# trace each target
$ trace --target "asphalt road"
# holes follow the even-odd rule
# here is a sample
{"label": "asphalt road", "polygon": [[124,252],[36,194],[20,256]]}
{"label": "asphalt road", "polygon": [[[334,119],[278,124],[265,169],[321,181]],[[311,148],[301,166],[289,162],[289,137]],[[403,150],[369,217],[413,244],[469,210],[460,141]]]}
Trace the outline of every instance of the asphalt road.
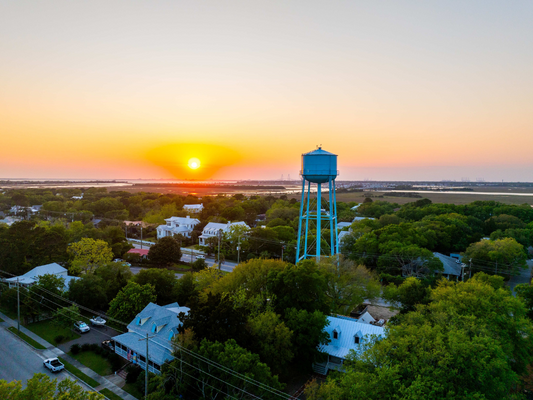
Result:
{"label": "asphalt road", "polygon": [[520,275],[515,276],[511,277],[508,283],[509,286],[513,292],[516,296],[516,293],[514,293],[514,289],[517,284],[525,283],[529,283],[531,279],[532,273],[533,264],[533,260],[528,260],[527,263],[527,268],[521,271]]}
{"label": "asphalt road", "polygon": [[[0,378],[9,382],[15,380],[23,381],[23,385],[26,386],[26,381],[31,378],[37,372],[48,374],[52,379],[58,378],[58,382],[67,378],[73,379],[67,372],[63,371],[54,374],[42,365],[45,358],[5,329],[0,328]],[[84,390],[89,389],[83,385]]]}

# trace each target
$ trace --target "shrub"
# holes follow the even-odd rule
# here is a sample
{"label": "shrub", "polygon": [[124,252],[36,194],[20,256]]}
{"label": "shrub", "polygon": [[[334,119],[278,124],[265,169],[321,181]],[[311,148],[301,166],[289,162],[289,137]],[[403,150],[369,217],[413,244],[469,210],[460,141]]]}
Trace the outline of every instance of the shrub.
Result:
{"label": "shrub", "polygon": [[62,342],[65,338],[63,335],[57,335],[54,339],[55,343],[58,344]]}
{"label": "shrub", "polygon": [[81,350],[82,352],[91,351],[92,349],[92,344],[91,344],[86,343],[81,346]]}
{"label": "shrub", "polygon": [[109,353],[107,357],[111,365],[112,370],[115,371],[119,370],[122,365],[122,358],[117,354],[113,353]]}
{"label": "shrub", "polygon": [[137,379],[143,370],[140,367],[131,365],[127,369],[128,374],[126,378],[126,383],[134,383],[138,380]]}
{"label": "shrub", "polygon": [[71,353],[74,355],[78,354],[81,350],[81,348],[79,344],[73,344],[70,349]]}

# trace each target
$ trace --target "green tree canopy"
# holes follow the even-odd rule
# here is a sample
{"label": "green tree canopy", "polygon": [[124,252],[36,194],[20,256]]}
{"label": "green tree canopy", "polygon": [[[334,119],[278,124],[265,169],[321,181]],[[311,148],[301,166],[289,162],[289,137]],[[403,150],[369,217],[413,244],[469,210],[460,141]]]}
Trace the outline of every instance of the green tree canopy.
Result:
{"label": "green tree canopy", "polygon": [[135,282],[130,281],[118,294],[110,303],[110,307],[107,314],[113,318],[128,323],[132,321],[136,315],[140,312],[151,302],[155,302],[157,297],[154,287],[150,284],[140,285]]}
{"label": "green tree canopy", "polygon": [[111,249],[105,241],[88,238],[82,238],[79,242],[71,243],[67,251],[72,258],[70,272],[76,275],[82,273],[89,273],[94,271],[97,267],[112,261],[113,257],[113,253]]}
{"label": "green tree canopy", "polygon": [[182,254],[181,249],[178,242],[174,238],[170,237],[164,237],[160,239],[159,238],[158,242],[150,247],[148,255],[149,260],[155,263],[160,265],[165,266],[169,265],[173,263],[178,263],[181,259]]}

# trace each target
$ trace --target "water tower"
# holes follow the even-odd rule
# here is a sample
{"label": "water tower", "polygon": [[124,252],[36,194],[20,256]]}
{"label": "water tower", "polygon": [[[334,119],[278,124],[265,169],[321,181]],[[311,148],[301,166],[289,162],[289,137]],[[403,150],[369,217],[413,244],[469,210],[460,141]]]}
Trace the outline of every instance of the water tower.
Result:
{"label": "water tower", "polygon": [[[331,255],[338,254],[337,216],[336,205],[335,180],[338,174],[337,167],[337,155],[327,152],[319,147],[315,150],[302,155],[302,191],[296,257],[296,262],[311,257],[319,259],[321,255]],[[329,228],[330,250],[321,252],[321,246],[322,230]],[[329,203],[323,204],[321,187],[323,183],[328,183]],[[316,201],[311,192],[311,182],[317,185]],[[311,237],[313,229],[317,229],[315,238]]]}

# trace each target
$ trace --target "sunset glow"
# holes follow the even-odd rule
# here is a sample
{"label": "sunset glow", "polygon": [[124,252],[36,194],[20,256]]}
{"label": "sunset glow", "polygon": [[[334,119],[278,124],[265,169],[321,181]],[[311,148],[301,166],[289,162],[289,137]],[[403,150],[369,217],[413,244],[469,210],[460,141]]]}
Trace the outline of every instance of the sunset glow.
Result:
{"label": "sunset glow", "polygon": [[[93,178],[261,179],[298,178],[301,154],[319,146],[338,155],[340,179],[442,179],[531,180],[533,168],[533,73],[533,30],[530,20],[533,2],[412,2],[408,3],[340,2],[297,1],[293,3],[237,1],[229,5],[215,1],[199,2],[61,2],[52,0],[48,2],[3,2],[0,6],[0,140],[0,178]],[[194,157],[202,162],[195,168],[188,162]]]}
{"label": "sunset glow", "polygon": [[189,158],[188,164],[189,168],[193,169],[194,170],[199,168],[200,166],[200,160],[197,158],[191,158],[190,160]]}

